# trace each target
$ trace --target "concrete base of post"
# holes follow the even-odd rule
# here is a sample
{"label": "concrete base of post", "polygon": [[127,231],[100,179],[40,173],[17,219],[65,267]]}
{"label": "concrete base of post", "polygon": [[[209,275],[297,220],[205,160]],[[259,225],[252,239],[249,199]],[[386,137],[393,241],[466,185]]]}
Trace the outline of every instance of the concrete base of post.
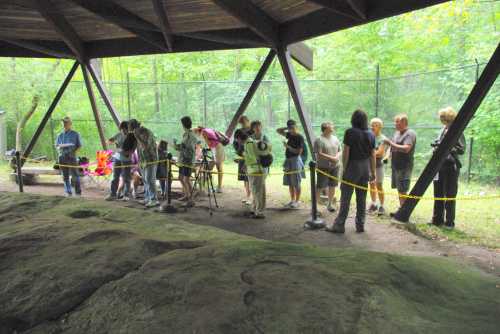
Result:
{"label": "concrete base of post", "polygon": [[312,230],[324,228],[326,225],[326,224],[323,220],[318,218],[314,220],[312,218],[305,223],[303,228]]}

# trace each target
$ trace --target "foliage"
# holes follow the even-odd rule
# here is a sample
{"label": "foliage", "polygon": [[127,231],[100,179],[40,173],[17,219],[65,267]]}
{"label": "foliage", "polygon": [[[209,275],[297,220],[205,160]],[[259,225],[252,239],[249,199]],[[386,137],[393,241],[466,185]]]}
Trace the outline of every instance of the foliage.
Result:
{"label": "foliage", "polygon": [[[351,111],[358,107],[365,109],[371,116],[379,115],[389,127],[394,114],[404,112],[409,113],[411,125],[417,127],[419,138],[417,149],[418,165],[419,169],[430,156],[429,142],[437,135],[439,124],[435,113],[439,108],[450,105],[458,109],[464,101],[476,78],[476,60],[483,65],[498,44],[497,22],[500,15],[500,3],[462,0],[446,3],[426,9],[317,38],[308,42],[315,52],[315,71],[309,72],[296,65],[307,107],[316,126],[326,119],[334,120],[339,138],[348,125]],[[104,59],[102,66],[103,78],[116,106],[123,118],[136,117],[153,129],[159,138],[171,139],[180,135],[179,117],[190,114],[196,124],[205,124],[223,130],[240,102],[268,51],[264,49],[245,50]],[[38,110],[26,128],[23,140],[27,142],[71,65],[70,61],[64,61],[57,70],[53,80],[47,80],[47,74],[55,62],[50,60],[0,59],[0,108],[7,110],[9,147],[13,147],[15,125],[31,103],[33,95],[40,94],[41,100]],[[500,174],[499,155],[500,139],[497,133],[500,125],[499,104],[500,94],[497,84],[487,97],[467,133],[467,139],[474,135],[473,172],[487,180],[495,180]],[[274,61],[266,77],[267,81],[259,89],[248,110],[248,115],[253,119],[263,120],[274,144],[278,161],[282,158],[280,138],[274,134],[274,128],[283,124],[288,117],[296,117],[295,109],[289,98],[278,62]],[[36,154],[53,155],[53,137],[61,128],[58,121],[63,115],[70,114],[85,140],[84,154],[91,156],[99,146],[81,73],[77,73],[54,114],[53,131],[45,131],[35,150]],[[110,136],[116,130],[101,100],[99,106],[104,118],[106,134]],[[380,65],[379,106],[376,110],[376,65]],[[431,73],[408,76],[404,74],[424,71]]]}

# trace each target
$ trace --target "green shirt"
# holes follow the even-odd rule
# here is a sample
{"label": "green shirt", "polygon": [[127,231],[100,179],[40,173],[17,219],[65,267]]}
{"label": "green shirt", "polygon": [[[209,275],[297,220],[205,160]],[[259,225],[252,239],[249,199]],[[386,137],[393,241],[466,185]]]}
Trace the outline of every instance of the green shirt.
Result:
{"label": "green shirt", "polygon": [[183,135],[182,141],[180,144],[176,144],[174,148],[179,152],[179,163],[181,164],[188,165],[185,167],[189,167],[193,165],[195,160],[195,152],[196,144],[198,140],[192,130],[186,130]]}
{"label": "green shirt", "polygon": [[253,173],[254,174],[263,174],[263,168],[259,162],[259,158],[258,149],[256,143],[252,139],[248,139],[244,146],[244,151],[243,153],[245,161],[245,164],[247,168],[247,172],[251,177]]}
{"label": "green shirt", "polygon": [[133,132],[137,140],[137,144],[138,144],[137,148],[140,160],[141,167],[146,167],[151,162],[157,161],[158,159],[155,137],[151,130],[144,127],[140,127]]}

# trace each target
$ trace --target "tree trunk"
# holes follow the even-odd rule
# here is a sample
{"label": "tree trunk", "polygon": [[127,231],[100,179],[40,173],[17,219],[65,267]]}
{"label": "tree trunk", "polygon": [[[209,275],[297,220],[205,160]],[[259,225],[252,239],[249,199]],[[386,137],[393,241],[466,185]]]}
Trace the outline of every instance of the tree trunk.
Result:
{"label": "tree trunk", "polygon": [[24,115],[22,117],[19,121],[17,125],[16,132],[16,151],[22,151],[22,132],[25,126],[28,121],[32,116],[36,110],[38,106],[40,98],[41,97],[37,94],[37,95],[33,96],[32,103],[30,110]]}
{"label": "tree trunk", "polygon": [[158,70],[157,59],[154,55],[153,58],[153,77],[154,85],[155,105],[155,112],[158,113],[160,112],[160,92],[158,82]]}

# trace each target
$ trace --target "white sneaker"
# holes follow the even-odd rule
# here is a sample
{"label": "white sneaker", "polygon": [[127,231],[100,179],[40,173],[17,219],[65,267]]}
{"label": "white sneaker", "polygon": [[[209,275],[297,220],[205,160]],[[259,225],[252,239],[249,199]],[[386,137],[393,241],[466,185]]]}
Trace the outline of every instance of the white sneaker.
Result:
{"label": "white sneaker", "polygon": [[150,208],[155,207],[160,205],[160,203],[158,201],[154,200],[152,201],[151,201],[144,205],[148,208]]}
{"label": "white sneaker", "polygon": [[283,206],[285,207],[283,208],[292,208],[292,206],[294,202],[295,201],[291,201]]}
{"label": "white sneaker", "polygon": [[292,202],[290,206],[291,208],[295,209],[299,208],[300,205],[299,202]]}
{"label": "white sneaker", "polygon": [[121,201],[127,202],[131,199],[127,196],[123,196],[121,199]]}
{"label": "white sneaker", "polygon": [[73,196],[71,195],[73,194],[68,193],[64,193],[64,197],[68,198]]}

